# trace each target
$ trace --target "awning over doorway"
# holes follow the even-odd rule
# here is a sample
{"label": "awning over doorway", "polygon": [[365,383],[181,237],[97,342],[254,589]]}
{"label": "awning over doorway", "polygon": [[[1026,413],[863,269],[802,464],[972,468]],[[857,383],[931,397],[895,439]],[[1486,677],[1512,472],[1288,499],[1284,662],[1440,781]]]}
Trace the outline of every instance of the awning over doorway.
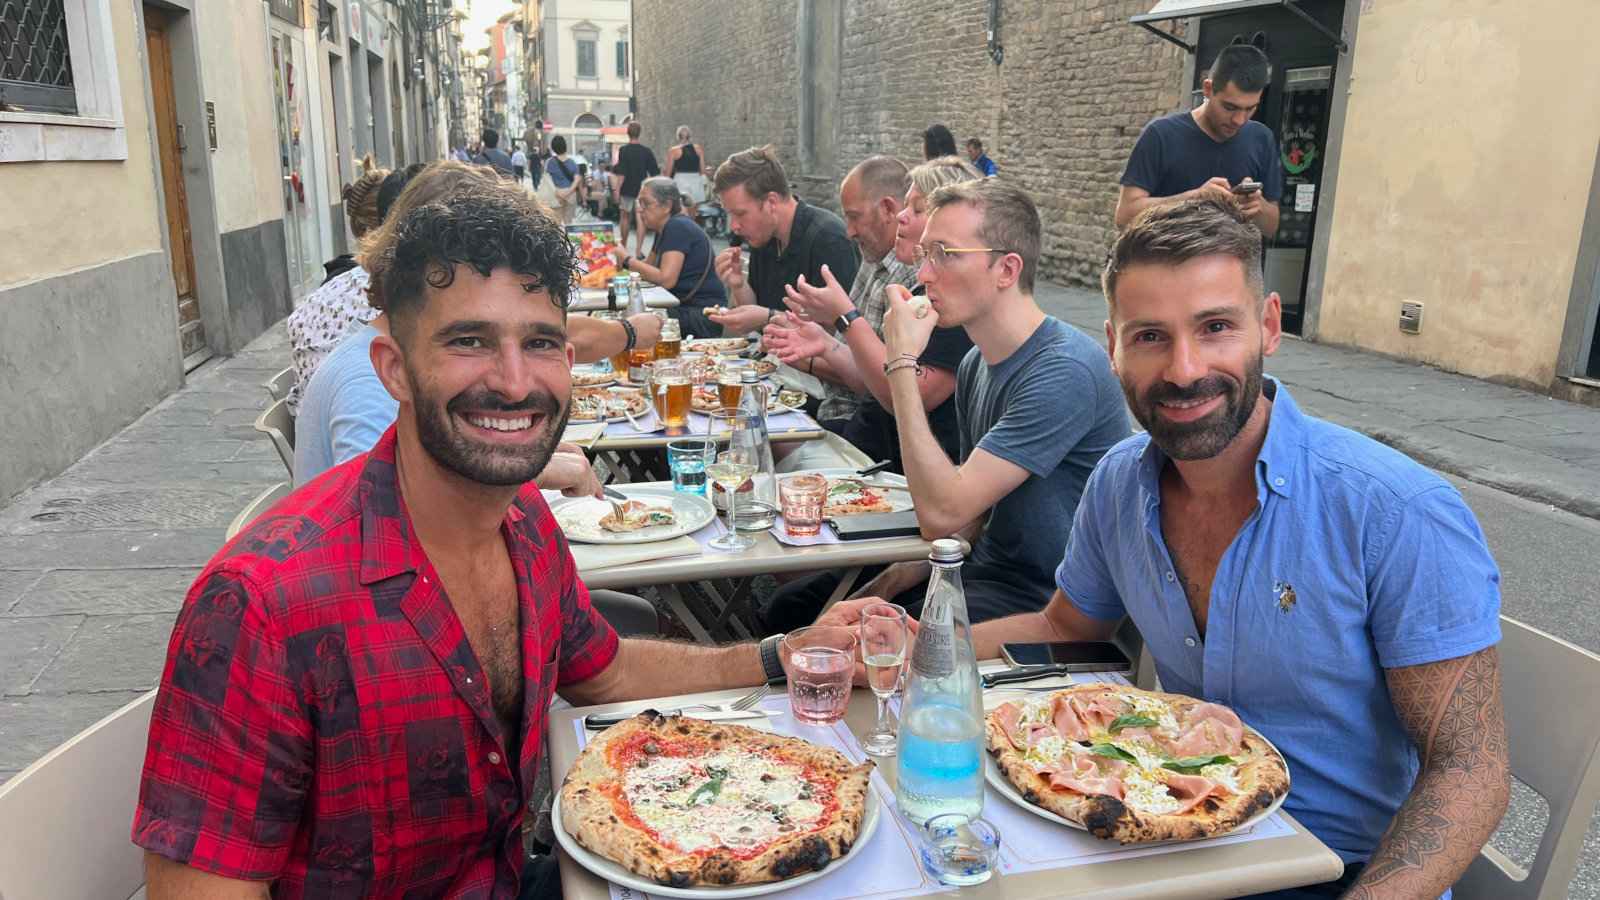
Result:
{"label": "awning over doorway", "polygon": [[1336,34],[1296,5],[1294,0],[1159,0],[1149,12],[1131,17],[1129,21],[1178,46],[1190,53],[1195,52],[1195,47],[1167,31],[1157,27],[1156,23],[1188,18],[1218,15],[1265,7],[1280,7],[1300,17],[1331,40],[1341,53],[1348,51],[1348,45],[1341,34]]}

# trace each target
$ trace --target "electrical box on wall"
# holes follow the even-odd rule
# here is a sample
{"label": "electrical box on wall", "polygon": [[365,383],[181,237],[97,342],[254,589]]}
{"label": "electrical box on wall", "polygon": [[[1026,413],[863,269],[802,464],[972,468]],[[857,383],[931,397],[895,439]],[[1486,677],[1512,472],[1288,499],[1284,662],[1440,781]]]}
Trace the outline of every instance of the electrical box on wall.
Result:
{"label": "electrical box on wall", "polygon": [[1419,334],[1422,326],[1423,304],[1419,302],[1403,301],[1401,307],[1399,322],[1399,329],[1402,333],[1413,334]]}

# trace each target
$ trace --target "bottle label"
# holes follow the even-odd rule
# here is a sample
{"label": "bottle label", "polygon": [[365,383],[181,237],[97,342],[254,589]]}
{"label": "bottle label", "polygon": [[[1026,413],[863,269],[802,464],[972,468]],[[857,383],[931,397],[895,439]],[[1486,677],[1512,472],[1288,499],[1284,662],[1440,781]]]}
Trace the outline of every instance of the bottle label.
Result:
{"label": "bottle label", "polygon": [[955,667],[954,634],[953,628],[932,626],[924,623],[916,635],[913,646],[911,669],[914,676],[934,679],[943,678],[953,673]]}

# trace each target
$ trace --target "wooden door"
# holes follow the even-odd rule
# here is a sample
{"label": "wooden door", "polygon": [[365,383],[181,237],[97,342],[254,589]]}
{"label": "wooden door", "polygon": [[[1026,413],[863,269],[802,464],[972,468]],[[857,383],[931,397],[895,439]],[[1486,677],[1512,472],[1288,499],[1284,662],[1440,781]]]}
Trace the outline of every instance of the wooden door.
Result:
{"label": "wooden door", "polygon": [[177,120],[171,49],[168,31],[170,20],[167,14],[148,6],[145,10],[146,36],[161,175],[169,237],[169,259],[175,284],[181,345],[185,359],[203,353],[207,348],[195,287],[195,267],[187,200],[182,168],[182,147]]}

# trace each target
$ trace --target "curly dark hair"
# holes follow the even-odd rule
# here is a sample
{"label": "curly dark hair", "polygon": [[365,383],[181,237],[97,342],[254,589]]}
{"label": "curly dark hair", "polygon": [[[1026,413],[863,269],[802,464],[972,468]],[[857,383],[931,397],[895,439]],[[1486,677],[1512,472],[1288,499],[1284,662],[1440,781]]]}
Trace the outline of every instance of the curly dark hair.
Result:
{"label": "curly dark hair", "polygon": [[496,269],[507,269],[527,278],[527,291],[546,289],[557,307],[566,310],[578,269],[575,252],[562,227],[547,215],[532,194],[508,182],[469,188],[411,209],[383,235],[382,242],[369,248],[370,293],[376,306],[384,310],[398,330],[404,330],[426,300],[426,288],[445,289],[453,283],[457,266],[466,266],[487,278]]}

